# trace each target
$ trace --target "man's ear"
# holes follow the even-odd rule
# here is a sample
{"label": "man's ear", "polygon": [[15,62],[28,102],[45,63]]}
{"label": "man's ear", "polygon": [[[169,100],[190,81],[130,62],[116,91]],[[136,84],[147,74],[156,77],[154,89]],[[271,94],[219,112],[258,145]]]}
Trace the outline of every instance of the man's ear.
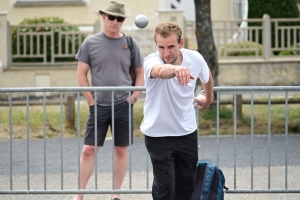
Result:
{"label": "man's ear", "polygon": [[184,39],[182,37],[179,44],[179,48],[182,48],[184,45]]}

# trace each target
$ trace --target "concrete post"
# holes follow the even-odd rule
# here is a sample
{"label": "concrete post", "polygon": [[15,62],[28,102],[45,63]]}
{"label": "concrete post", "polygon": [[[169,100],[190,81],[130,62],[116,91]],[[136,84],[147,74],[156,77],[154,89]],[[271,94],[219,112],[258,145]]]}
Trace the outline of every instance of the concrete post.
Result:
{"label": "concrete post", "polygon": [[66,95],[65,98],[65,122],[64,127],[68,129],[72,129],[75,130],[75,96],[73,95]]}
{"label": "concrete post", "polygon": [[[236,94],[236,119],[237,121],[241,121],[242,119],[242,110],[243,102],[242,95],[238,94],[237,96]],[[234,119],[234,112],[231,112],[233,113],[232,118],[233,116],[233,121]],[[234,111],[234,107],[233,109],[233,111]],[[232,97],[234,98],[234,96]],[[233,100],[234,103],[234,99]],[[234,104],[232,105],[234,106]]]}
{"label": "concrete post", "polygon": [[9,41],[8,27],[7,16],[8,12],[2,12],[1,10],[0,15],[0,62],[1,60],[3,70],[4,70],[8,68],[9,60],[8,50],[10,49],[8,45]]}
{"label": "concrete post", "polygon": [[242,95],[237,95],[237,120],[240,120],[241,122],[242,118],[242,110],[243,102]]}
{"label": "concrete post", "polygon": [[265,14],[263,16],[263,56],[265,60],[269,60],[271,56],[271,23],[269,15]]}

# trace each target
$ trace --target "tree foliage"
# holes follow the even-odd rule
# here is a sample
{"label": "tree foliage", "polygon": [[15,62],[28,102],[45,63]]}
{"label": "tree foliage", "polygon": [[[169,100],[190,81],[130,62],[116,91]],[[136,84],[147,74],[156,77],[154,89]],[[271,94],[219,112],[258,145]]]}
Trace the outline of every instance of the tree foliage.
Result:
{"label": "tree foliage", "polygon": [[[295,0],[271,0],[273,1],[267,0],[248,0],[249,4],[248,18],[262,18],[264,14],[268,14],[271,19],[276,18],[299,18],[299,10]],[[294,31],[286,31],[282,34],[280,29],[277,33],[278,37],[277,41],[279,47],[282,47],[290,45],[294,43]],[[276,32],[274,22],[271,25],[271,32],[272,36],[271,40],[272,44],[272,47],[275,47],[275,32]],[[279,22],[278,25],[281,26],[299,26],[300,24],[299,22]],[[263,23],[255,23],[251,22],[247,25],[252,26],[261,26]],[[262,34],[260,31],[258,38],[259,43],[261,44],[263,43]],[[255,34],[252,38],[249,39],[255,41]],[[296,37],[297,39],[296,43],[299,43],[299,37]],[[295,33],[298,35],[300,34],[299,30]],[[276,55],[280,52],[275,52]],[[290,44],[287,44],[289,40]],[[290,37],[290,40],[287,38]]]}
{"label": "tree foliage", "polygon": [[264,14],[268,14],[271,18],[298,18],[299,16],[299,11],[295,0],[248,0],[249,5],[248,18],[262,18]]}

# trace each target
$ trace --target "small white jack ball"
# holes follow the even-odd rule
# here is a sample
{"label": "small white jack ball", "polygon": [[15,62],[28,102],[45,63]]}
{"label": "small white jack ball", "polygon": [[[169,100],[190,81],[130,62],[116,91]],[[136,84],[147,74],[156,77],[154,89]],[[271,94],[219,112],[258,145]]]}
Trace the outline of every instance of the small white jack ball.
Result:
{"label": "small white jack ball", "polygon": [[136,16],[135,21],[135,25],[139,28],[145,28],[148,24],[148,19],[146,15],[140,14]]}

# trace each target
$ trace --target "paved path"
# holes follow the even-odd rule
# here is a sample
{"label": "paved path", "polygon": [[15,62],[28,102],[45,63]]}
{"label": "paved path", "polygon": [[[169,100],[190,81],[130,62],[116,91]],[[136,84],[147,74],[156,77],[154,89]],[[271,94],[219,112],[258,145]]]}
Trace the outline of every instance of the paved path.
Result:
{"label": "paved path", "polygon": [[[78,163],[78,159],[82,146],[82,140],[68,139],[63,140],[62,150],[60,139],[48,139],[46,142],[42,139],[31,139],[29,142],[29,170],[30,190],[44,190],[45,185],[48,190],[60,190],[62,186],[60,181],[63,179],[63,189],[67,190],[76,189],[76,182]],[[268,138],[265,136],[255,136],[253,144],[253,183],[254,189],[268,189],[268,165],[270,159],[270,185],[271,189],[285,189],[285,137],[282,135],[271,136],[270,157],[268,155]],[[226,178],[226,185],[230,188],[244,189],[251,189],[251,140],[250,136],[237,136],[235,146],[233,136],[222,136],[219,140],[219,165],[222,169]],[[151,164],[144,146],[143,138],[134,138],[134,144],[131,149],[131,167],[132,189],[144,189],[151,188],[152,176],[152,171]],[[12,145],[12,176],[13,190],[26,190],[28,181],[27,172],[27,140],[13,140]],[[95,180],[97,180],[97,189],[110,189],[112,185],[111,179],[112,157],[112,144],[111,140],[107,140],[104,147],[100,151],[97,158],[97,176],[93,175],[90,180],[88,187],[90,189],[95,189]],[[288,189],[300,189],[300,184],[299,176],[300,174],[300,135],[290,135],[288,139]],[[0,140],[0,190],[10,190],[10,155],[9,140]],[[199,143],[201,146],[199,150],[199,159],[209,160],[215,163],[217,162],[216,137],[211,136],[199,137]],[[300,199],[300,194],[227,194],[225,199],[296,199]],[[0,195],[0,199],[15,200],[55,199],[59,200],[68,199],[72,199],[73,195],[65,195],[58,194],[54,195]],[[152,199],[150,194],[122,194],[122,200],[148,200]],[[84,196],[86,200],[91,199],[103,200],[111,198],[109,194],[92,194]],[[129,179],[130,173],[128,172],[124,182],[124,189],[129,189]],[[61,166],[61,153],[63,150],[63,168]],[[46,150],[46,165],[44,165],[44,150]],[[236,160],[234,169],[234,157],[236,156]],[[234,147],[236,150],[236,155],[234,154]],[[234,171],[236,175],[236,179],[234,179]],[[63,169],[63,176],[60,169]],[[46,183],[43,181],[46,177]]]}

